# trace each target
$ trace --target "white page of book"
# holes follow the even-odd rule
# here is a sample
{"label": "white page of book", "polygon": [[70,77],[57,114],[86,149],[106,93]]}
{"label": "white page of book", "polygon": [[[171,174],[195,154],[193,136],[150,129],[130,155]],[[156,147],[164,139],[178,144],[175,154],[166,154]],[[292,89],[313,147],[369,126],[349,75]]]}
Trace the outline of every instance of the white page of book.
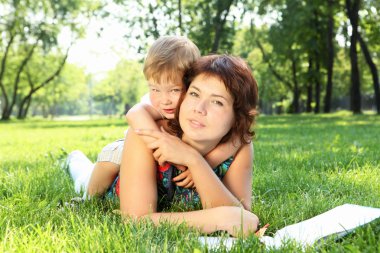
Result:
{"label": "white page of book", "polygon": [[[267,248],[280,248],[285,243],[290,240],[295,242],[304,247],[313,245],[317,241],[328,236],[335,235],[338,237],[346,234],[358,227],[366,224],[380,217],[380,208],[375,208],[349,204],[345,204],[334,208],[326,212],[301,222],[287,226],[277,231],[273,237],[265,236],[261,237],[260,241],[265,244]],[[217,249],[220,245],[224,245],[229,250],[237,240],[234,238],[204,237],[200,237],[200,242],[210,248]]]}

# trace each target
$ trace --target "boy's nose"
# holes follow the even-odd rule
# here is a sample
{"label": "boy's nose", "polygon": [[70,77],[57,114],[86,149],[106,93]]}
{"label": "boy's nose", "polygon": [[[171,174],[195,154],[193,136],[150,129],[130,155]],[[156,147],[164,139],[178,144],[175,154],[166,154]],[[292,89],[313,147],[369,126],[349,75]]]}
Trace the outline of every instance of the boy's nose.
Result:
{"label": "boy's nose", "polygon": [[161,103],[165,105],[168,105],[172,103],[170,96],[170,95],[165,92],[162,94],[162,98]]}

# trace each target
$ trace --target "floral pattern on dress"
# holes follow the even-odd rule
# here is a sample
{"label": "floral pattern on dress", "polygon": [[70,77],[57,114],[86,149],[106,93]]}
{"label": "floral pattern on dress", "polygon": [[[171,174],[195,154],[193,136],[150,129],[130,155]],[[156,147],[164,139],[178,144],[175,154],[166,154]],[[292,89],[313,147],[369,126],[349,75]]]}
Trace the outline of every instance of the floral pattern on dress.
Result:
{"label": "floral pattern on dress", "polygon": [[[195,189],[189,188],[185,188],[175,185],[175,183],[171,182],[171,179],[183,172],[177,169],[174,165],[168,164],[164,166],[158,166],[158,179],[162,179],[157,182],[158,184],[159,199],[162,202],[170,202],[168,203],[159,203],[159,206],[165,207],[169,206],[174,202],[176,203],[181,202],[185,204],[192,204],[190,205],[195,208],[200,206],[200,198],[198,194]],[[231,157],[213,169],[214,173],[217,175],[220,180],[222,180],[232,163],[234,157]],[[170,196],[170,181],[174,190],[174,196]],[[170,170],[175,170],[172,177],[170,180]]]}
{"label": "floral pattern on dress", "polygon": [[[182,173],[182,171],[177,169],[174,165],[167,163],[163,166],[157,166],[157,181],[158,191],[159,209],[164,209],[171,206],[172,203],[180,203],[185,204],[185,206],[193,209],[200,207],[200,198],[198,194],[195,189],[189,188],[184,188],[176,185],[172,180],[173,178]],[[220,180],[225,176],[233,161],[233,157],[232,156],[213,169],[213,170]],[[107,192],[106,197],[109,198],[119,197],[120,191],[120,181],[118,176],[112,185]],[[172,194],[174,196],[169,196]]]}

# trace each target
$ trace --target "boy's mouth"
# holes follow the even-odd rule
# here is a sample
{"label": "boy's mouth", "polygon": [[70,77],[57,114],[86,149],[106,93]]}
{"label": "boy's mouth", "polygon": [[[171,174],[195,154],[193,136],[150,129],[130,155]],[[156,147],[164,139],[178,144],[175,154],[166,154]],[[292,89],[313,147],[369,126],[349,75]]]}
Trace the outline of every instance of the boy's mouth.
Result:
{"label": "boy's mouth", "polygon": [[175,109],[161,109],[167,114],[174,114],[175,113]]}

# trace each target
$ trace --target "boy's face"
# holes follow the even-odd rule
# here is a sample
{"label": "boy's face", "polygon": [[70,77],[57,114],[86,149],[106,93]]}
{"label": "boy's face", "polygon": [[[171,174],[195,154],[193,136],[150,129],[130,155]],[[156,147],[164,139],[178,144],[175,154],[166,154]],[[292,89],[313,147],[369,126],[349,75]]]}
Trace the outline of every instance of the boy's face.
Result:
{"label": "boy's face", "polygon": [[150,99],[152,106],[160,112],[165,118],[169,119],[173,119],[175,115],[177,105],[182,93],[184,90],[184,85],[181,83],[175,83],[171,82],[159,83],[153,80],[154,79],[149,79],[149,93]]}

